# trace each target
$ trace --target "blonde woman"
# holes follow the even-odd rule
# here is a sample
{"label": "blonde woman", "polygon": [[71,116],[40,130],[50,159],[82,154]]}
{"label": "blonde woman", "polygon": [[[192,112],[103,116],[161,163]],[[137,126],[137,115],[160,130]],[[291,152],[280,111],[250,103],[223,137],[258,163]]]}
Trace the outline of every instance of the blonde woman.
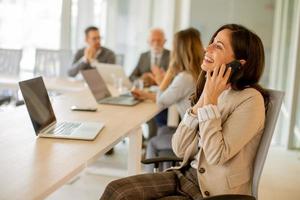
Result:
{"label": "blonde woman", "polygon": [[[173,50],[171,54],[171,58],[169,67],[166,73],[159,68],[152,68],[152,79],[159,85],[159,89],[157,93],[146,92],[139,90],[134,90],[133,93],[138,99],[150,99],[156,102],[160,109],[164,109],[174,104],[175,104],[182,119],[187,109],[190,105],[189,98],[195,89],[196,82],[201,70],[200,66],[203,60],[204,50],[200,37],[200,33],[194,28],[190,28],[185,30],[180,31],[175,34],[173,44]],[[157,156],[159,150],[164,149],[171,149],[171,138],[177,127],[173,127],[163,126],[158,128],[157,136],[151,138],[147,145],[146,158],[152,158]],[[153,172],[154,165],[146,165],[146,172]],[[161,169],[169,167],[168,163],[164,163],[164,167],[161,167]]]}

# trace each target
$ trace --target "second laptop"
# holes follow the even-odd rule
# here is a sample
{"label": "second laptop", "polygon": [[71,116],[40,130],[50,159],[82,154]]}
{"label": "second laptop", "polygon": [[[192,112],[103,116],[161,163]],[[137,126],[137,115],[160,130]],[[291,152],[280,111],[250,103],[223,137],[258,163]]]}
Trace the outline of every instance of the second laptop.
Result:
{"label": "second laptop", "polygon": [[115,97],[112,97],[112,96],[107,87],[102,77],[98,72],[97,69],[88,69],[90,70],[85,70],[81,71],[82,75],[91,91],[97,102],[97,103],[102,104],[120,105],[127,106],[132,106],[138,104],[140,101],[129,95],[123,95]]}

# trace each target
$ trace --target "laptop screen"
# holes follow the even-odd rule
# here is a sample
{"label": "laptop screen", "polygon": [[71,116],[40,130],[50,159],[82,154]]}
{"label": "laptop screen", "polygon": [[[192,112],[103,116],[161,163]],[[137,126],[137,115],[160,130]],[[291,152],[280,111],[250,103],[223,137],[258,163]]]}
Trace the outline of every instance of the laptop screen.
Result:
{"label": "laptop screen", "polygon": [[56,121],[55,115],[53,111],[49,97],[43,81],[42,77],[38,77],[36,78],[20,82],[19,83],[20,88],[31,120],[36,133],[37,134],[44,128],[50,124]]}
{"label": "laptop screen", "polygon": [[124,70],[120,65],[114,64],[103,63],[95,62],[93,64],[104,80],[107,84],[115,85],[115,78],[121,78],[124,86],[128,88],[129,90],[132,86],[132,84],[128,77],[126,75]]}
{"label": "laptop screen", "polygon": [[81,71],[82,75],[83,76],[91,91],[97,101],[101,100],[107,97],[110,97],[111,95],[103,79],[96,69],[88,69],[90,70],[85,70]]}

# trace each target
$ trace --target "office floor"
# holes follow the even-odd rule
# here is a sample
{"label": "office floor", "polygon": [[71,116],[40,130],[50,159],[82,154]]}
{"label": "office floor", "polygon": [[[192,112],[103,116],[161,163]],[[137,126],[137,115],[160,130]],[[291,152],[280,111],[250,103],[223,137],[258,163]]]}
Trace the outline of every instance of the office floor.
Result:
{"label": "office floor", "polygon": [[[120,142],[115,148],[115,152],[113,156],[104,156],[98,159],[96,163],[88,167],[80,174],[71,181],[49,196],[46,200],[78,200],[76,199],[94,200],[98,199],[104,190],[105,186],[111,181],[120,177],[126,176],[127,156],[127,143]],[[299,188],[300,182],[300,152],[291,151],[287,151],[280,147],[272,146],[267,159],[261,180],[259,195],[259,200],[281,200],[285,199],[290,200],[300,200],[300,192]]]}

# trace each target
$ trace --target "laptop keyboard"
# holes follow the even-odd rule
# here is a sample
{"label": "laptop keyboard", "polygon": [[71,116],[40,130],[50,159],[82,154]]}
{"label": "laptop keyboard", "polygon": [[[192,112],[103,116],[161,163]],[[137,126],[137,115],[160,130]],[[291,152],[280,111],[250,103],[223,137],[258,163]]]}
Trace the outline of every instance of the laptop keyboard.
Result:
{"label": "laptop keyboard", "polygon": [[68,135],[72,134],[72,133],[74,130],[75,129],[81,125],[81,123],[62,122],[60,122],[56,124],[55,128],[49,131],[48,134],[63,135]]}

